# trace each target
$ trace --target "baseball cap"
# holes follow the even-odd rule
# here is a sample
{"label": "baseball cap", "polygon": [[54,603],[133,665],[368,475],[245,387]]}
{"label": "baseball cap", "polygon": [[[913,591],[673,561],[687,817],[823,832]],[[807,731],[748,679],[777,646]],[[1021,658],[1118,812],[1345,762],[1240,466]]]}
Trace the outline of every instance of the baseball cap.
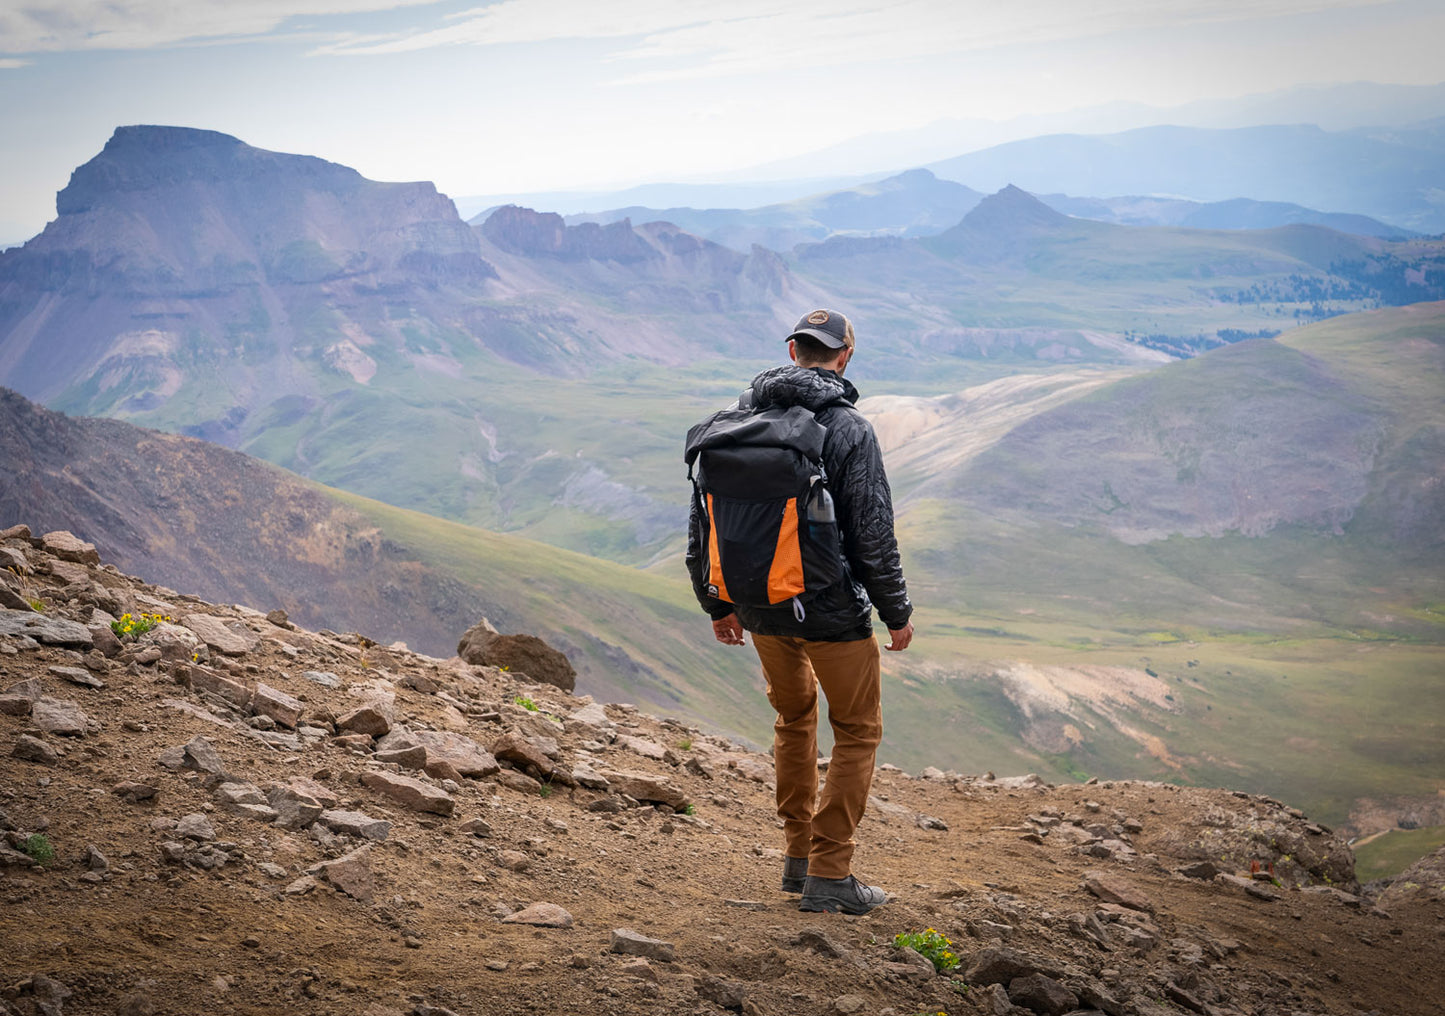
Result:
{"label": "baseball cap", "polygon": [[854,348],[854,333],[851,324],[843,314],[825,309],[819,309],[811,312],[799,320],[793,332],[787,336],[786,342],[803,335],[820,342],[831,349]]}

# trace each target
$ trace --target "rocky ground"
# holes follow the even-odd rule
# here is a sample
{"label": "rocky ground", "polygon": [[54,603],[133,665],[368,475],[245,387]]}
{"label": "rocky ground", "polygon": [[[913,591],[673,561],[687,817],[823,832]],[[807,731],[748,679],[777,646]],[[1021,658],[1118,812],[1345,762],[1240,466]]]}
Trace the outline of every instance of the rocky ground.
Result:
{"label": "rocky ground", "polygon": [[[1126,781],[1054,786],[1036,778],[879,769],[855,867],[894,897],[867,917],[803,914],[778,887],[781,865],[768,758],[677,721],[575,696],[512,670],[425,657],[352,634],[300,631],[279,612],[211,604],[122,575],[73,536],[0,531],[0,1010],[8,1014],[348,1013],[375,1016],[530,1013],[971,1014],[1405,1014],[1445,1012],[1445,855],[1433,856],[1386,886],[1358,887],[1349,850],[1333,833],[1280,802],[1240,793]],[[896,934],[932,928],[950,939],[959,965],[944,971],[892,942]],[[130,614],[168,617],[146,633],[117,639],[109,623]]]}

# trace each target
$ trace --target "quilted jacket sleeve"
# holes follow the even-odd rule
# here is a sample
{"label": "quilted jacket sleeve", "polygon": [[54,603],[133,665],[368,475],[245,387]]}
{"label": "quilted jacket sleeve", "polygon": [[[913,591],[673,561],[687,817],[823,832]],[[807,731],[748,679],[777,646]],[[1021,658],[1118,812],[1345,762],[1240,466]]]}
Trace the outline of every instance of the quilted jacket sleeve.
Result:
{"label": "quilted jacket sleeve", "polygon": [[906,625],[912,613],[894,531],[894,517],[890,488],[885,473],[880,449],[872,427],[860,414],[848,413],[846,441],[839,443],[843,456],[840,463],[830,464],[830,489],[833,493],[842,527],[843,550],[854,576],[863,586],[870,600],[888,629],[899,629]]}

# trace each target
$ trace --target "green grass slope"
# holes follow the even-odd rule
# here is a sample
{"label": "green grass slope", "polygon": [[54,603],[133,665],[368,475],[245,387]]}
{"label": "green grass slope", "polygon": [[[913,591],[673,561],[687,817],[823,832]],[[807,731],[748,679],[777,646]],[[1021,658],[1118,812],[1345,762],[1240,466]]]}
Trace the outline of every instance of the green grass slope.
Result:
{"label": "green grass slope", "polygon": [[771,718],[753,654],[728,650],[717,644],[684,576],[649,573],[511,535],[493,533],[337,491],[327,492],[405,547],[428,569],[489,593],[519,623],[546,636],[586,673],[585,689],[609,700],[643,703],[663,714],[690,715],[712,727],[766,742]]}
{"label": "green grass slope", "polygon": [[1358,798],[1391,794],[1431,797],[1445,786],[1445,694],[1438,677],[1445,669],[1445,448],[1438,439],[1445,424],[1445,304],[1424,304],[1340,318],[1292,333],[1288,342],[1249,342],[1104,386],[1033,415],[988,447],[960,461],[939,451],[935,475],[918,475],[930,458],[904,448],[899,530],[921,630],[915,651],[896,663],[889,737],[900,758],[953,757],[970,766],[1034,762],[1055,775],[1138,776],[1245,787],[1284,796],[1330,821],[1347,823]]}

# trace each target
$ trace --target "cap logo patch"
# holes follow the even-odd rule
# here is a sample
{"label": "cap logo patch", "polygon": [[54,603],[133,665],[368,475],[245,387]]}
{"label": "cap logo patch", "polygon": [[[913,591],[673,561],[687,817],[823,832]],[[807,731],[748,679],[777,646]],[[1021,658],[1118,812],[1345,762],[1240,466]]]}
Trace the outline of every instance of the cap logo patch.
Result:
{"label": "cap logo patch", "polygon": [[828,311],[824,310],[818,310],[813,312],[808,316],[807,320],[810,324],[819,325],[827,323],[830,317]]}

